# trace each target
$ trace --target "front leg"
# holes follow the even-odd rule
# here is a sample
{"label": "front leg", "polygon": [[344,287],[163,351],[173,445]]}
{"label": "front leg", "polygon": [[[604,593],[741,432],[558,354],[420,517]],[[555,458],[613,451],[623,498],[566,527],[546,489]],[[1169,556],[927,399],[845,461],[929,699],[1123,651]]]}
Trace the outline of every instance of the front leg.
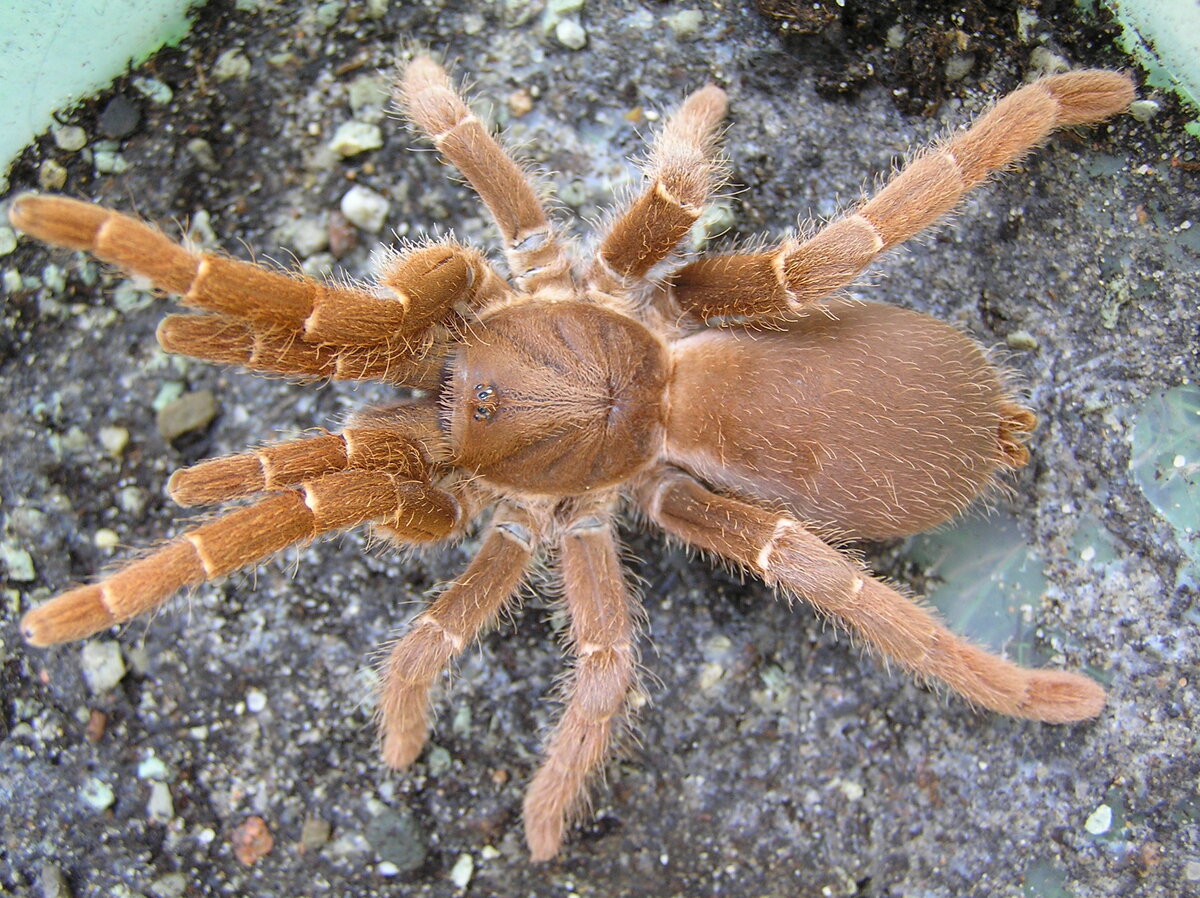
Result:
{"label": "front leg", "polygon": [[968,700],[1000,713],[1054,723],[1068,723],[1096,717],[1103,708],[1105,691],[1091,679],[1075,673],[1024,669],[953,634],[926,608],[870,575],[857,564],[822,541],[797,520],[712,491],[681,470],[665,468],[648,478],[637,494],[644,514],[674,537],[754,571],[768,583],[805,600],[852,631],[880,653],[921,677],[935,677]]}

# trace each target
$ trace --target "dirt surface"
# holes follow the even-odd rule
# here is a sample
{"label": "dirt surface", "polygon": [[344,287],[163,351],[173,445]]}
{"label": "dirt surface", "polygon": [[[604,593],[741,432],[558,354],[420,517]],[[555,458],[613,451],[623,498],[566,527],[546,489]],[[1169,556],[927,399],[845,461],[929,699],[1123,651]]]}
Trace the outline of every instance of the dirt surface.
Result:
{"label": "dirt surface", "polygon": [[[1003,347],[1040,417],[1032,463],[997,504],[1038,552],[1048,581],[1042,604],[1028,610],[1047,665],[1088,670],[1111,689],[1106,712],[1090,725],[1053,727],[981,714],[886,670],[812,617],[646,533],[626,531],[649,622],[638,743],[611,765],[590,817],[553,864],[530,866],[520,831],[520,800],[556,706],[544,700],[561,668],[553,607],[540,597],[464,659],[442,700],[433,745],[409,773],[388,773],[377,760],[372,729],[372,654],[435,584],[455,574],[476,542],[416,556],[370,550],[360,533],[315,545],[171,603],[166,612],[81,647],[27,650],[14,624],[22,611],[185,524],[163,493],[168,472],[192,461],[337,421],[390,393],[379,386],[296,386],[162,355],[152,336],[164,303],[79,255],[21,243],[0,261],[5,290],[0,329],[0,477],[7,576],[0,634],[0,892],[24,896],[454,895],[607,896],[1184,896],[1200,890],[1196,573],[1129,471],[1131,433],[1139,403],[1197,375],[1197,158],[1167,100],[1156,116],[1058,136],[1014,173],[972,195],[949,225],[878,265],[876,281],[853,292],[931,312]],[[48,134],[14,168],[14,193],[66,178],[62,191],[191,228],[234,254],[265,256],[364,275],[378,238],[335,217],[347,188],[363,184],[391,200],[386,226],[404,236],[446,230],[493,251],[497,242],[474,200],[399,122],[381,120],[383,146],[343,160],[326,148],[340,124],[376,118],[366,82],[413,40],[447,52],[533,163],[552,171],[563,215],[595,217],[632,181],[623,158],[640,150],[645,110],[663,109],[709,79],[730,91],[731,230],[713,248],[832,214],[913,147],[943,134],[1060,57],[1075,65],[1123,65],[1095,28],[1072,22],[1067,4],[1037,4],[1039,21],[991,3],[989,19],[942,4],[896,4],[858,32],[845,13],[799,36],[742,4],[595,2],[572,14],[587,44],[568,26],[546,34],[541,3],[208,4],[189,38],[60,119],[85,130],[87,149],[66,151]],[[911,36],[967,55],[914,106],[900,57]],[[156,407],[210,391],[216,414],[168,442],[156,426]],[[879,572],[927,587],[900,545],[869,550]],[[853,63],[874,71],[851,91],[829,91]]]}

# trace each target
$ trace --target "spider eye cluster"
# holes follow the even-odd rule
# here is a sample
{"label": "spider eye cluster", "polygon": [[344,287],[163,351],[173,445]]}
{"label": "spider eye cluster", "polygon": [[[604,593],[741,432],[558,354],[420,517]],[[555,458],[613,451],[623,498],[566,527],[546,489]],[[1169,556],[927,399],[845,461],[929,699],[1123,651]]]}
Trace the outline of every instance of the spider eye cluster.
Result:
{"label": "spider eye cluster", "polygon": [[478,402],[472,416],[473,420],[483,422],[490,421],[497,410],[498,405],[495,388],[489,384],[479,383],[474,386],[474,397]]}
{"label": "spider eye cluster", "polygon": [[665,346],[641,324],[624,315],[590,303],[576,302],[539,303],[531,301],[499,310],[479,321],[452,361],[450,375],[443,387],[443,425],[448,432],[457,464],[506,486],[549,495],[580,493],[621,482],[650,462],[661,439],[667,366]]}

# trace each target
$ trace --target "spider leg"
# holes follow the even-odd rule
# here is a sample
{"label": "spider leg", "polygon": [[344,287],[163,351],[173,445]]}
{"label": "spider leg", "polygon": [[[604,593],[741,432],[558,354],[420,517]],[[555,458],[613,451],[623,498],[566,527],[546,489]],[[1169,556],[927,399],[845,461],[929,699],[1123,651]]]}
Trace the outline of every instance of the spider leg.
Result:
{"label": "spider leg", "polygon": [[1091,679],[1075,673],[1021,668],[954,635],[926,609],[880,581],[807,530],[799,521],[727,496],[715,494],[684,472],[665,470],[650,479],[640,494],[642,507],[649,518],[686,543],[738,563],[838,620],[878,651],[918,675],[937,678],[970,701],[1003,714],[1055,723],[1074,722],[1098,716],[1104,704],[1104,690]]}
{"label": "spider leg", "polygon": [[419,447],[409,438],[392,430],[352,428],[340,432],[264,446],[250,452],[209,460],[175,471],[167,486],[172,499],[181,506],[209,505],[265,492],[276,492],[319,477],[348,470],[386,470],[394,475],[414,479],[425,479],[430,464]]}
{"label": "spider leg", "polygon": [[1135,96],[1129,76],[1107,71],[1080,71],[1041,79],[1008,95],[964,132],[912,159],[876,196],[805,241],[786,240],[770,252],[706,257],[676,272],[670,289],[681,309],[700,319],[734,315],[770,320],[793,317],[832,292],[851,283],[878,254],[909,239],[953,209],[965,193],[985,180],[992,172],[1010,166],[1058,128],[1098,122],[1126,109]]}
{"label": "spider leg", "polygon": [[714,85],[709,85],[690,95],[668,121],[653,143],[646,172],[648,186],[613,223],[601,244],[588,276],[590,284],[606,293],[618,292],[632,280],[644,277],[652,267],[666,258],[686,235],[702,212],[714,180],[716,142],[718,129],[727,109],[726,92]]}
{"label": "spider leg", "polygon": [[306,343],[291,331],[264,331],[247,322],[226,315],[208,314],[172,314],[160,321],[156,336],[164,350],[216,363],[243,367],[253,371],[305,379],[374,380],[423,388],[436,387],[443,361],[441,354],[429,352],[429,344],[401,339],[374,346]]}
{"label": "spider leg", "polygon": [[527,569],[535,545],[535,526],[525,511],[506,503],[497,509],[480,548],[462,575],[413,621],[405,635],[396,642],[382,668],[379,727],[383,760],[393,768],[404,768],[414,761],[424,747],[429,730],[429,694],[434,682],[452,658],[463,652],[515,597]]}
{"label": "spider leg", "polygon": [[75,588],[26,613],[20,624],[26,641],[41,646],[78,639],[153,610],[180,588],[200,584],[262,560],[289,545],[308,541],[332,531],[347,529],[369,521],[381,520],[406,539],[417,543],[441,540],[454,529],[459,510],[450,494],[406,475],[403,470],[347,470],[320,476],[194,528],[140,560],[132,562],[96,584]]}
{"label": "spider leg", "polygon": [[180,295],[182,304],[206,313],[198,316],[168,316],[160,329],[160,340],[167,350],[278,374],[349,379],[376,378],[395,381],[421,376],[422,333],[433,324],[449,317],[457,304],[491,302],[508,289],[479,253],[448,241],[386,256],[379,277],[391,295],[385,297],[212,254],[194,253],[137,219],[88,203],[55,196],[24,195],[13,202],[9,217],[20,230],[47,242],[91,252],[95,257],[151,279],[160,288]]}
{"label": "spider leg", "polygon": [[588,780],[604,763],[628,692],[634,681],[636,660],[633,639],[633,599],[624,579],[610,513],[578,517],[563,533],[560,543],[560,556],[567,609],[570,616],[570,642],[576,662],[569,688],[565,710],[545,749],[545,759],[531,783],[524,802],[525,837],[534,861],[548,860],[559,851],[567,821],[584,801]]}
{"label": "spider leg", "polygon": [[548,291],[570,294],[572,287],[570,264],[528,177],[489,133],[452,85],[444,69],[428,55],[418,55],[402,70],[397,88],[397,101],[409,119],[432,140],[439,152],[458,169],[487,207],[503,239],[509,264],[518,285],[527,292]]}

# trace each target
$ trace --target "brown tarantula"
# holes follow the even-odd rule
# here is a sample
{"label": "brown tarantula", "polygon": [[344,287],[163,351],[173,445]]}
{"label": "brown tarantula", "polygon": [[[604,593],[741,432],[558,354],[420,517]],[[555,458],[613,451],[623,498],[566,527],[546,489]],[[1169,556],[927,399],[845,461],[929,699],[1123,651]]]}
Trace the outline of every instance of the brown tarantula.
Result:
{"label": "brown tarantula", "polygon": [[1126,109],[1134,93],[1129,77],[1088,70],[1041,79],[1002,100],[970,128],[914,158],[878,194],[804,241],[787,239],[763,251],[703,257],[657,276],[702,212],[716,177],[716,137],[727,107],[724,91],[710,85],[689,96],[653,142],[645,190],[616,216],[587,266],[575,266],[529,181],[467,106],[437,62],[421,54],[403,69],[397,93],[403,110],[479,193],[503,238],[511,279],[507,281],[477,252],[447,239],[384,257],[376,290],[315,280],[220,256],[192,253],[136,219],[63,197],[22,196],[10,206],[13,225],[44,241],[82,250],[150,279],[198,313],[167,316],[157,334],[166,350],[288,377],[380,380],[429,394],[355,414],[343,430],[201,463],[174,473],[169,492],[183,506],[214,504],[262,493],[268,496],[193,529],[95,584],[72,589],[24,615],[25,639],[38,646],[81,638],[157,608],[173,593],[256,563],[287,546],[365,523],[402,545],[458,538],[486,509],[491,511],[477,556],[396,641],[382,670],[380,732],[385,763],[401,769],[417,758],[427,738],[430,689],[450,662],[514,601],[536,553],[553,554],[568,614],[574,667],[563,713],[523,803],[527,842],[536,861],[554,856],[590,777],[603,764],[636,675],[635,598],[620,565],[616,517],[626,507],[678,540],[762,577],[787,595],[803,598],[891,661],[1000,713],[1052,722],[1078,721],[1100,713],[1105,692],[1077,673],[1025,670],[952,634],[926,609],[823,540],[889,538],[915,533],[946,520],[1028,458],[1023,442],[1036,419],[1014,399],[978,345],[945,323],[905,309],[827,297],[854,281],[875,256],[929,227],[993,171],[1007,167],[1056,128],[1094,122]]}

